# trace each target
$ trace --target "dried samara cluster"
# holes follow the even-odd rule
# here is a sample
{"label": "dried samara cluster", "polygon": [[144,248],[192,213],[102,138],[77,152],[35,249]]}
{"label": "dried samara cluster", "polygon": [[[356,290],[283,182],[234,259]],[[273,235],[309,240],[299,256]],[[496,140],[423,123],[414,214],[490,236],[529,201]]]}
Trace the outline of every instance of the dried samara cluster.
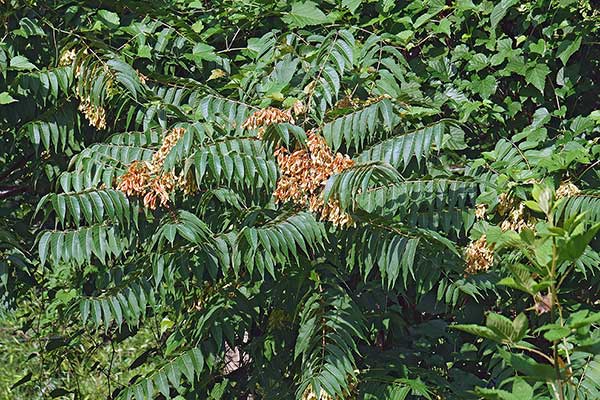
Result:
{"label": "dried samara cluster", "polygon": [[525,228],[533,229],[535,222],[533,218],[528,214],[524,204],[513,197],[503,192],[499,197],[499,203],[497,207],[497,211],[499,215],[505,217],[505,218],[500,227],[504,231],[513,230],[517,232],[521,232]]}
{"label": "dried samara cluster", "polygon": [[477,240],[470,243],[467,247],[465,251],[466,266],[465,273],[468,274],[474,274],[487,271],[493,263],[494,257],[494,252],[492,247],[487,244],[486,238],[485,234]]}
{"label": "dried samara cluster", "polygon": [[[534,223],[532,219],[528,215],[523,203],[518,201],[514,198],[506,193],[502,193],[499,197],[499,202],[496,211],[504,219],[499,227],[504,231],[513,230],[519,232],[525,228],[532,228]],[[487,271],[493,263],[494,255],[493,244],[492,246],[487,243],[485,235],[477,240],[470,243],[465,250],[466,274],[473,274]],[[478,204],[475,209],[475,214],[476,218],[482,220],[486,218],[487,208],[484,204]]]}
{"label": "dried samara cluster", "polygon": [[[107,128],[106,121],[106,111],[102,106],[96,105],[88,98],[84,98],[78,92],[78,95],[80,102],[78,109],[84,116],[88,120],[89,124],[99,130],[103,130]],[[77,58],[77,51],[74,49],[70,49],[62,53],[59,60],[59,66],[63,67],[66,66],[72,66],[74,69],[74,75],[77,79],[81,77],[81,64],[75,65]],[[110,90],[111,82],[109,79],[106,83],[106,90]],[[83,54],[87,54],[87,48],[80,53]],[[104,66],[102,68],[106,71],[108,67]]]}
{"label": "dried samara cluster", "polygon": [[291,152],[284,147],[279,148],[275,153],[281,173],[274,194],[277,202],[286,202],[290,201],[298,205],[304,206],[308,205],[309,211],[320,214],[321,220],[327,220],[338,226],[346,226],[354,224],[350,215],[341,209],[338,202],[330,200],[326,205],[322,195],[323,189],[329,177],[350,167],[355,163],[347,156],[340,153],[333,154],[323,137],[315,131],[310,131],[308,135],[307,148]]}
{"label": "dried samara cluster", "polygon": [[100,130],[106,129],[106,113],[104,107],[94,105],[88,100],[81,100],[80,104],[78,108],[84,115],[88,122],[97,129]]}
{"label": "dried samara cluster", "polygon": [[242,125],[242,129],[258,129],[258,137],[261,138],[266,128],[270,125],[280,123],[295,123],[292,114],[292,109],[286,110],[281,110],[274,107],[269,107],[264,109],[258,110],[251,114]]}
{"label": "dried samara cluster", "polygon": [[[355,163],[347,156],[340,153],[334,154],[323,138],[316,130],[308,131],[307,147],[291,151],[284,147],[277,148],[275,155],[281,172],[274,193],[277,202],[291,202],[303,207],[307,207],[310,211],[320,215],[321,220],[327,220],[338,226],[348,226],[354,224],[350,215],[341,209],[337,201],[329,201],[326,205],[322,195],[323,189],[329,177],[350,167]],[[266,127],[272,124],[286,122],[293,123],[292,110],[296,115],[305,111],[300,104],[296,104],[292,109],[285,111],[272,107],[254,112],[243,124],[244,129],[258,129],[258,136],[261,137]]]}
{"label": "dried samara cluster", "polygon": [[159,205],[164,207],[168,207],[169,199],[169,194],[176,188],[183,188],[184,192],[188,193],[193,191],[193,182],[182,174],[177,176],[170,172],[163,171],[163,165],[166,157],[170,151],[185,132],[185,128],[175,128],[167,132],[160,148],[153,156],[151,162],[143,161],[135,161],[129,165],[127,172],[120,177],[117,188],[125,193],[129,196],[136,196],[143,197],[144,206],[153,210]]}
{"label": "dried samara cluster", "polygon": [[567,197],[571,197],[579,195],[581,191],[576,185],[569,181],[562,181],[556,191],[556,198],[559,199]]}
{"label": "dried samara cluster", "polygon": [[302,400],[334,400],[334,398],[322,390],[319,396],[313,391],[312,387],[309,386],[304,392],[302,396]]}
{"label": "dried samara cluster", "polygon": [[[524,228],[534,229],[535,223],[535,219],[528,212],[523,202],[506,193],[502,193],[499,197],[496,211],[498,215],[504,218],[500,225],[502,231],[512,231],[521,232]],[[493,246],[488,245],[484,234],[479,240],[470,243],[465,250],[466,268],[464,273],[471,274],[487,271],[493,263],[494,253]],[[576,196],[581,192],[579,188],[571,182],[563,180],[556,191],[556,198],[559,199],[566,197]],[[475,210],[476,219],[485,219],[487,210],[486,205],[478,204]]]}
{"label": "dried samara cluster", "polygon": [[68,49],[62,53],[59,59],[59,66],[70,66],[75,62],[77,54],[75,50],[73,49]]}

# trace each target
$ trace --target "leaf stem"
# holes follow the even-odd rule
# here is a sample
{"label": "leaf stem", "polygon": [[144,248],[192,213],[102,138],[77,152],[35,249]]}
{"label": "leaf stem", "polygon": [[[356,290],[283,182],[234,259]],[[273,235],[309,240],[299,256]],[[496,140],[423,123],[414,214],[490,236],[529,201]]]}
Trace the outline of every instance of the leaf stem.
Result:
{"label": "leaf stem", "polygon": [[514,344],[511,346],[517,349],[528,351],[538,355],[542,357],[549,362],[554,366],[555,362],[552,357],[551,357],[539,350],[532,348],[528,348],[528,347],[516,344]]}
{"label": "leaf stem", "polygon": [[[557,251],[557,247],[555,238],[552,238],[552,261],[550,273],[551,282],[550,289],[552,297],[551,301],[552,307],[552,318],[554,321],[555,305],[559,313],[560,325],[563,326],[563,321],[561,308],[558,297],[556,286]],[[553,352],[554,366],[556,374],[556,383],[555,394],[558,393],[558,400],[564,400],[563,386],[561,378],[560,367],[558,361],[558,340],[553,340]]]}

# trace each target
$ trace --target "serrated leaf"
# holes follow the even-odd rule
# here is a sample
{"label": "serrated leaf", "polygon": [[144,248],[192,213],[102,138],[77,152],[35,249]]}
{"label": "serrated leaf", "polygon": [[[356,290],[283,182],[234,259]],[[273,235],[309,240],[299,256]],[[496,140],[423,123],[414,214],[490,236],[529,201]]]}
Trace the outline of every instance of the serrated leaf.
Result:
{"label": "serrated leaf", "polygon": [[517,4],[519,0],[502,0],[493,8],[491,13],[490,18],[491,29],[494,30],[498,24],[505,16],[509,8]]}
{"label": "serrated leaf", "polygon": [[342,0],[342,5],[347,8],[350,12],[354,14],[357,8],[361,5],[362,1],[363,0]]}
{"label": "serrated leaf", "polygon": [[317,3],[310,1],[298,2],[292,3],[292,7],[290,12],[282,18],[290,27],[295,27],[302,28],[306,26],[319,25],[329,22],[329,20],[325,14],[318,7]]}

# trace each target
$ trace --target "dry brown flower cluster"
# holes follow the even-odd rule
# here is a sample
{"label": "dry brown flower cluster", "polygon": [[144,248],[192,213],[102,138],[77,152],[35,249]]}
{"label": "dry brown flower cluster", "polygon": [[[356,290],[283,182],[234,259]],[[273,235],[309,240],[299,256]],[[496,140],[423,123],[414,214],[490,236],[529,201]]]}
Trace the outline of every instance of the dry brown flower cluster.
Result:
{"label": "dry brown flower cluster", "polygon": [[322,221],[331,221],[335,226],[344,227],[354,226],[354,222],[349,214],[341,208],[338,201],[330,199],[325,206],[322,196],[316,196],[310,199],[315,200],[313,204],[309,204],[309,211],[319,214]]}
{"label": "dry brown flower cluster", "polygon": [[485,234],[477,240],[468,245],[465,252],[467,266],[464,273],[471,274],[487,271],[493,263],[494,255],[493,250],[487,243]]}
{"label": "dry brown flower cluster", "polygon": [[[284,111],[274,107],[268,107],[268,108],[259,110],[250,115],[243,124],[241,128],[248,129],[258,129],[258,138],[262,137],[266,128],[267,127],[272,124],[288,122],[290,123],[294,123],[291,109]],[[297,107],[299,110],[300,106]]]}
{"label": "dry brown flower cluster", "polygon": [[581,191],[576,185],[569,181],[562,181],[556,191],[556,198],[559,199],[567,197],[570,197],[578,195]]}
{"label": "dry brown flower cluster", "polygon": [[[278,202],[285,202],[289,201],[302,206],[308,206],[309,210],[320,215],[321,220],[327,220],[338,226],[347,226],[353,224],[350,215],[342,210],[337,201],[329,201],[326,206],[322,194],[322,189],[331,175],[338,173],[353,165],[353,161],[349,157],[338,153],[334,155],[324,139],[314,131],[308,133],[307,149],[302,149],[291,152],[284,147],[279,148],[275,153],[281,172],[274,194]],[[297,116],[306,112],[306,106],[300,101],[296,101],[291,109],[283,110],[271,107],[254,112],[241,126],[245,129],[258,129],[258,138],[262,137],[267,126],[272,124],[285,122],[294,123],[294,119],[292,113]]]}
{"label": "dry brown flower cluster", "polygon": [[322,390],[321,391],[320,395],[317,397],[316,393],[313,390],[311,386],[309,386],[304,392],[302,396],[302,400],[333,400],[333,397],[329,395]]}
{"label": "dry brown flower cluster", "polygon": [[154,174],[157,174],[161,172],[165,159],[169,153],[172,149],[183,136],[185,133],[185,128],[179,127],[174,128],[167,133],[164,138],[161,146],[157,152],[153,154],[152,163],[152,168],[151,172]]}
{"label": "dry brown flower cluster", "polygon": [[[73,57],[73,58],[72,62],[68,64],[72,66],[74,62],[77,61],[77,54],[79,53],[85,56],[89,54],[88,50],[89,49],[85,48],[82,50],[78,50],[76,51],[72,49],[72,54],[67,55],[63,55],[65,56],[65,62],[69,61],[68,57]],[[74,76],[77,78],[81,76],[82,70],[82,62],[84,61],[84,57],[81,57],[75,65]]]}
{"label": "dry brown flower cluster", "polygon": [[69,66],[73,64],[76,58],[76,51],[73,49],[69,49],[62,54],[59,60],[59,66]]}
{"label": "dry brown flower cluster", "polygon": [[365,101],[363,105],[366,106],[370,105],[377,102],[381,101],[385,99],[391,99],[392,97],[388,94],[384,94],[376,97],[371,97],[366,100]]}
{"label": "dry brown flower cluster", "polygon": [[514,208],[509,212],[507,217],[502,223],[500,227],[504,231],[512,230],[517,232],[521,232],[524,228],[528,228],[533,229],[534,224],[530,217],[528,217],[524,204],[520,203],[519,205]]}
{"label": "dry brown flower cluster", "polygon": [[480,220],[482,220],[486,218],[487,209],[487,205],[483,204],[477,204],[475,210],[475,217]]}
{"label": "dry brown flower cluster", "polygon": [[[83,113],[84,117],[88,120],[89,124],[99,130],[106,129],[106,111],[104,107],[93,104],[89,97],[83,96],[81,92],[76,95],[80,101],[78,108],[79,111]],[[77,56],[77,51],[71,49],[62,54],[59,63],[61,66],[72,65],[75,63]],[[81,76],[82,70],[82,65],[81,60],[75,66],[74,76],[78,78]],[[106,90],[110,89],[112,84],[111,80],[106,81]],[[80,53],[85,54],[89,54],[86,48]],[[109,68],[104,64],[103,68],[106,72]]]}
{"label": "dry brown flower cluster", "polygon": [[293,103],[292,110],[295,116],[298,116],[304,114],[307,110],[306,106],[305,105],[302,101],[299,100]]}
{"label": "dry brown flower cluster", "polygon": [[88,100],[82,100],[78,108],[80,112],[81,111],[92,126],[99,130],[102,130],[106,128],[106,113],[104,107],[94,105]]}
{"label": "dry brown flower cluster", "polygon": [[500,227],[504,231],[512,230],[520,233],[525,228],[533,229],[534,225],[534,221],[528,214],[524,204],[506,193],[502,193],[499,197],[499,203],[497,209],[500,216],[506,216]]}
{"label": "dry brown flower cluster", "polygon": [[135,161],[130,164],[126,173],[120,177],[120,179],[117,188],[125,193],[129,196],[140,196],[144,194],[148,185],[148,183],[151,179],[150,168],[147,162],[143,161]]}
{"label": "dry brown flower cluster", "polygon": [[139,80],[142,84],[146,84],[148,78],[138,70],[136,70],[137,75]]}
{"label": "dry brown flower cluster", "polygon": [[514,198],[506,193],[501,193],[498,198],[498,204],[496,209],[499,215],[503,216],[508,212],[514,208],[515,204]]}
{"label": "dry brown flower cluster", "polygon": [[163,166],[165,159],[168,154],[185,132],[185,128],[174,128],[167,133],[160,148],[153,156],[151,162],[135,161],[130,165],[127,172],[121,176],[117,188],[125,193],[129,196],[142,196],[145,207],[155,210],[158,204],[164,207],[168,207],[169,195],[175,188],[182,188],[187,193],[192,192],[191,181],[187,177],[182,174],[176,177],[173,173],[162,171]]}
{"label": "dry brown flower cluster", "polygon": [[[77,96],[80,102],[78,110],[83,113],[84,117],[88,120],[89,124],[99,130],[106,129],[106,110],[102,106],[93,104],[89,97],[78,91]],[[74,66],[74,78],[82,78],[83,68],[85,57],[81,57],[77,61],[77,55],[81,54],[85,56],[89,53],[87,48],[80,50],[76,50],[72,48],[63,52],[59,60],[59,66]],[[105,90],[110,93],[112,86],[112,78],[108,78],[105,83]],[[106,64],[102,64],[101,67],[93,67],[92,72],[96,72],[100,68],[106,73],[110,71]],[[88,81],[90,80],[89,76],[93,74],[88,74],[83,78]]]}
{"label": "dry brown flower cluster", "polygon": [[302,149],[291,152],[284,147],[279,148],[275,153],[281,173],[274,194],[277,202],[285,202],[289,201],[302,206],[308,205],[310,211],[320,214],[321,220],[327,220],[338,226],[346,226],[353,223],[351,217],[341,209],[336,201],[329,201],[326,206],[322,197],[322,189],[331,175],[339,173],[353,165],[354,161],[347,156],[340,153],[333,154],[323,137],[314,131],[308,132],[307,149]]}
{"label": "dry brown flower cluster", "polygon": [[168,172],[160,175],[151,180],[147,191],[143,199],[144,205],[151,209],[156,209],[157,205],[157,201],[160,201],[160,205],[164,207],[168,207],[169,197],[170,192],[175,188],[176,180],[172,173]]}
{"label": "dry brown flower cluster", "polygon": [[169,194],[175,187],[175,179],[172,173],[164,173],[158,176],[153,176],[150,172],[153,167],[150,163],[142,161],[134,161],[129,167],[126,173],[121,176],[117,188],[125,193],[129,196],[138,196],[143,197],[143,201],[145,206],[151,209],[156,209],[158,201],[163,206],[168,206],[169,198]]}
{"label": "dry brown flower cluster", "polygon": [[351,93],[347,93],[344,97],[339,100],[338,101],[335,106],[334,109],[347,108],[357,108],[361,106],[361,104],[360,99],[353,98]]}

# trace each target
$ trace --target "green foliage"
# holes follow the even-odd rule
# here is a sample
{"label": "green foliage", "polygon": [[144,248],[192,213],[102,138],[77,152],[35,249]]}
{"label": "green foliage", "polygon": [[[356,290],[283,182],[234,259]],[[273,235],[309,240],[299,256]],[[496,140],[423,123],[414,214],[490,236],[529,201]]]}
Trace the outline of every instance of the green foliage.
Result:
{"label": "green foliage", "polygon": [[[596,1],[414,1],[362,0],[315,2],[230,1],[114,2],[0,0],[0,282],[1,398],[152,399],[328,399],[598,399],[600,390],[598,293],[600,289],[600,112],[597,99],[600,95],[600,17]],[[322,196],[323,206],[281,201],[282,145],[294,156],[321,157],[306,151],[315,132],[349,165],[326,176],[310,196]],[[267,111],[279,113],[275,124],[251,126],[245,122]],[[319,206],[347,218],[347,225],[322,216]],[[303,179],[317,179],[323,171],[311,170]]]}

